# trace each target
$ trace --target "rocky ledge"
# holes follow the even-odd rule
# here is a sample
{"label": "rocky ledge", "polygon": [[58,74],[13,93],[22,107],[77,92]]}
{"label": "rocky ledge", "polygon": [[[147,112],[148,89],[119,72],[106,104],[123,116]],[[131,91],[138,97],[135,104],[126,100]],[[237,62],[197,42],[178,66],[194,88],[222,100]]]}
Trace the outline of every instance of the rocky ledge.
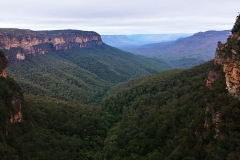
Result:
{"label": "rocky ledge", "polygon": [[220,42],[218,42],[218,44],[215,55],[214,63],[217,65],[221,65],[223,66],[223,70],[225,74],[227,90],[228,90],[229,94],[239,99],[240,101],[240,15],[236,17],[236,21],[232,30],[232,36],[231,34],[224,45]]}
{"label": "rocky ledge", "polygon": [[95,46],[99,46],[103,44],[102,40],[100,35],[95,32],[90,31],[70,30],[65,30],[43,31],[37,31],[18,29],[0,29],[0,49],[4,50],[7,56],[13,56],[18,59],[21,60],[25,59],[26,55],[31,54],[44,54],[49,52],[49,48],[54,51],[61,50],[67,50],[75,48],[87,48]]}

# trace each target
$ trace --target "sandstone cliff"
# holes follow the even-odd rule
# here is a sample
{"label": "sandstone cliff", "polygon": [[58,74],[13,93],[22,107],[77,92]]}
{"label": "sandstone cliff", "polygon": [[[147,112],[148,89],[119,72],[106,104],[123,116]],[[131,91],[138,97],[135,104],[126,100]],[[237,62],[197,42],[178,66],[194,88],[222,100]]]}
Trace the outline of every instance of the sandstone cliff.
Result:
{"label": "sandstone cliff", "polygon": [[66,50],[76,48],[85,48],[102,45],[103,43],[100,35],[95,32],[86,31],[72,30],[67,30],[45,31],[37,31],[17,29],[0,29],[0,48],[6,52],[8,56],[12,57],[13,56],[18,59],[21,60],[25,59],[26,55],[31,54],[44,54],[50,51],[48,49],[55,50]]}
{"label": "sandstone cliff", "polygon": [[22,118],[21,107],[22,109],[22,100],[23,98],[20,86],[12,79],[8,77],[7,78],[6,71],[7,63],[7,59],[3,53],[3,52],[0,51],[0,95],[2,95],[0,98],[0,106],[4,107],[6,109],[1,109],[1,111],[9,110],[5,112],[7,113],[2,113],[0,114],[4,114],[0,116],[6,115],[7,119],[7,123],[9,120],[11,123],[20,122],[21,122]]}
{"label": "sandstone cliff", "polygon": [[236,21],[232,30],[232,36],[231,34],[224,45],[220,42],[219,42],[216,50],[215,57],[214,61],[216,65],[222,65],[223,67],[223,72],[225,73],[226,83],[226,87],[230,95],[231,95],[239,99],[240,99],[240,15],[238,15]]}
{"label": "sandstone cliff", "polygon": [[[232,35],[229,36],[226,43],[224,44],[219,41],[216,49],[214,61],[215,65],[219,65],[222,66],[225,76],[226,88],[228,91],[229,95],[230,95],[240,100],[240,14],[237,18],[232,30]],[[205,111],[205,122],[204,126],[208,128],[211,121],[214,125],[215,133],[214,138],[218,138],[223,139],[227,136],[223,134],[225,133],[220,132],[220,128],[222,121],[222,115],[221,111],[219,107],[215,107],[213,106],[218,106],[220,105],[212,104],[208,104]],[[206,86],[211,89],[212,89],[212,84],[220,77],[220,73],[218,73],[218,71],[213,70],[208,73],[207,78]]]}

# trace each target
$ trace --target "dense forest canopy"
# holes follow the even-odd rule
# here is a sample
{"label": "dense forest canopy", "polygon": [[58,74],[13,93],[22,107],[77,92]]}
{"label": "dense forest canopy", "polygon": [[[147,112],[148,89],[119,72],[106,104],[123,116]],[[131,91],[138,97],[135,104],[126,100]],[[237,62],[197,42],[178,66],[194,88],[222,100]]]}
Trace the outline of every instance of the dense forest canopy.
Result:
{"label": "dense forest canopy", "polygon": [[116,84],[134,78],[159,72],[160,71],[172,68],[171,65],[161,60],[157,60],[134,55],[106,45],[102,45],[101,47],[95,47],[83,49],[74,49],[66,51],[61,51],[53,52],[43,55],[28,55],[24,61],[10,61],[7,71],[9,76],[13,77],[22,86],[24,93],[43,96],[49,96],[60,99],[67,100],[76,100],[82,103],[99,103],[106,91]]}
{"label": "dense forest canopy", "polygon": [[[26,95],[22,111],[25,119],[20,123],[8,124],[8,137],[1,132],[1,154],[4,159],[47,159],[187,159],[197,159],[221,157],[224,159],[230,157],[237,157],[239,153],[237,149],[239,145],[238,138],[238,126],[239,101],[229,96],[225,88],[224,76],[221,74],[221,78],[214,83],[212,91],[205,86],[206,76],[209,70],[214,70],[221,73],[221,68],[213,65],[213,60],[204,64],[185,71],[178,70],[166,71],[155,75],[149,76],[127,85],[118,92],[112,92],[105,100],[102,106],[90,106],[81,104],[76,101],[65,101],[49,97]],[[209,128],[204,127],[206,117],[212,115],[206,115],[206,108],[208,104],[212,104],[213,109],[222,111],[222,121],[220,129],[223,139],[218,139],[214,138],[215,133],[215,124],[209,120]],[[227,133],[234,133],[230,135]]]}

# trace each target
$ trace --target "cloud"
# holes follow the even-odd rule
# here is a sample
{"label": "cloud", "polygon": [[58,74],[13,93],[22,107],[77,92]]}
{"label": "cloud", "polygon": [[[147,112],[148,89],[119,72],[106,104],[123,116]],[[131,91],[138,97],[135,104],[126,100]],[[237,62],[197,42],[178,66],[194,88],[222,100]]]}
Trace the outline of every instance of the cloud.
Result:
{"label": "cloud", "polygon": [[212,1],[204,0],[200,1],[188,0],[170,0],[166,1],[160,0],[121,0],[117,1],[109,0],[83,0],[79,1],[73,0],[64,1],[50,0],[38,0],[34,1],[26,0],[2,0],[4,5],[0,11],[0,26],[3,28],[27,28],[35,30],[56,29],[65,29],[94,30],[102,34],[132,34],[137,33],[141,34],[148,33],[190,33],[208,30],[220,30],[231,29],[238,11],[240,4],[240,0],[210,0]]}

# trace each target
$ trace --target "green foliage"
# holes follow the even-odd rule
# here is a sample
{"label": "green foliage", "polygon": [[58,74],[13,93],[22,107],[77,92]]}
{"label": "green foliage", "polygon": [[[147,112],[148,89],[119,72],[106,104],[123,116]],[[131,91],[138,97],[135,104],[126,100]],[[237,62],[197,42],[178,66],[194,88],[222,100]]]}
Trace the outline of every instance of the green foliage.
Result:
{"label": "green foliage", "polygon": [[[198,159],[236,159],[240,154],[239,150],[240,144],[240,117],[240,101],[228,95],[223,72],[221,66],[214,66],[212,61],[206,63],[187,70],[171,70],[119,84],[110,90],[101,107],[81,104],[76,97],[63,98],[74,91],[74,87],[68,90],[69,84],[81,85],[86,88],[81,93],[86,100],[93,93],[98,92],[100,95],[113,85],[116,77],[120,79],[124,74],[124,69],[108,68],[107,64],[111,64],[110,58],[104,58],[104,63],[101,57],[89,60],[86,54],[77,55],[72,52],[67,56],[65,52],[61,53],[29,58],[26,62],[15,65],[26,69],[23,75],[28,75],[26,79],[21,79],[18,75],[17,68],[10,68],[11,73],[20,79],[22,84],[32,86],[24,89],[29,93],[33,93],[37,95],[26,94],[22,110],[24,118],[21,123],[8,124],[7,129],[5,124],[8,114],[9,98],[20,89],[15,80],[0,78],[0,112],[1,116],[0,155],[3,159],[104,159],[108,160],[133,159],[187,159],[191,160]],[[215,81],[211,90],[205,86],[207,73],[212,69],[220,74],[219,79]],[[108,79],[100,71],[97,67],[88,68],[84,62],[94,65],[93,61],[99,66],[103,67],[106,72],[119,74]],[[213,112],[221,111],[221,123],[217,124],[212,121]],[[55,80],[62,83],[51,88],[50,84]],[[143,74],[144,68],[132,72]],[[106,90],[100,93],[98,89],[104,86]],[[59,96],[59,89],[62,89],[63,95]],[[89,82],[84,84],[79,77]],[[211,112],[206,111],[206,107],[211,107]],[[124,56],[118,61],[123,63]],[[85,91],[93,91],[87,95]],[[99,51],[102,56],[108,56]],[[81,58],[85,60],[78,64]],[[41,65],[37,65],[36,57],[38,61]],[[35,66],[29,65],[36,62]],[[95,78],[99,79],[94,83]],[[93,53],[92,57],[97,56]],[[105,51],[106,47],[101,49]],[[37,76],[31,73],[39,74]]]}
{"label": "green foliage", "polygon": [[41,97],[30,95],[24,97],[25,99],[24,108],[21,110],[24,116],[24,120],[20,123],[10,124],[8,126],[8,135],[4,141],[5,141],[2,145],[8,146],[0,154],[5,156],[8,151],[8,156],[12,157],[16,156],[20,159],[93,159],[102,154],[96,154],[103,149],[103,143],[108,130],[111,126],[111,121],[107,121],[111,116],[102,111],[100,107],[83,105],[75,101],[63,101],[47,97]]}
{"label": "green foliage", "polygon": [[18,159],[15,148],[12,147],[8,145],[6,141],[6,137],[8,130],[8,126],[7,124],[10,117],[11,107],[12,106],[11,102],[14,95],[19,95],[22,100],[22,94],[20,86],[11,78],[7,77],[7,78],[0,77],[0,155],[1,159],[5,160],[12,159]]}
{"label": "green foliage", "polygon": [[191,58],[187,57],[183,57],[185,58],[178,58],[170,60],[169,61],[170,63],[175,65],[176,67],[181,68],[189,68],[197,65],[202,64],[207,61],[196,57],[189,57]]}
{"label": "green foliage", "polygon": [[[23,89],[24,93],[45,96],[49,96],[60,99],[67,100],[77,100],[83,103],[96,103],[100,101],[102,97],[110,87],[120,82],[126,81],[128,79],[151,74],[171,67],[167,64],[157,60],[136,56],[130,53],[121,51],[115,48],[105,45],[102,46],[85,49],[68,50],[64,52],[59,51],[37,56],[31,55],[27,56],[26,60],[10,63],[8,70],[8,74],[19,82]],[[49,46],[41,46],[45,48]]]}
{"label": "green foliage", "polygon": [[0,77],[0,111],[1,115],[0,118],[0,122],[4,122],[9,118],[10,114],[9,115],[11,108],[11,101],[14,95],[19,94],[22,99],[22,94],[20,86],[16,83],[16,81],[9,77],[6,78]]}
{"label": "green foliage", "polygon": [[[220,67],[213,65],[213,61],[204,64],[185,71],[168,71],[150,76],[114,94],[108,96],[104,102],[103,106],[105,110],[115,115],[119,121],[113,129],[109,133],[105,141],[104,149],[104,155],[106,159],[128,159],[128,157],[132,157],[140,159],[215,159],[219,158],[224,159],[228,157],[235,157],[239,154],[238,149],[240,145],[238,138],[239,134],[237,130],[239,121],[238,115],[240,103],[238,100],[228,96],[225,86],[225,79]],[[221,110],[222,114],[222,123],[217,125],[224,140],[218,138],[214,138],[216,134],[216,126],[213,122],[209,121],[209,127],[203,127],[208,115],[205,115],[205,110],[209,103],[215,111]],[[205,85],[206,81],[206,76],[209,70],[215,70],[222,74],[214,84],[213,89],[209,90]],[[230,137],[229,133],[234,133]]]}

